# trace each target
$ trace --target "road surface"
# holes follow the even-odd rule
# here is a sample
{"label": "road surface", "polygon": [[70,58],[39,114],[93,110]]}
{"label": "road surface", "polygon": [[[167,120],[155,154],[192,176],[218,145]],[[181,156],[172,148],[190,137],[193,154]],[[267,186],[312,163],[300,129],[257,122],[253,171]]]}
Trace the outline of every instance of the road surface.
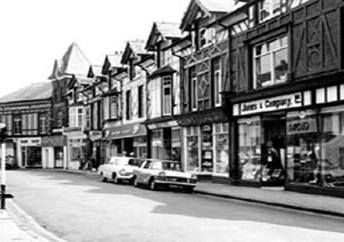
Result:
{"label": "road surface", "polygon": [[113,241],[126,242],[145,241],[149,242],[190,241],[200,242],[205,241],[271,241],[275,242],[292,241],[332,241],[344,242],[344,219],[263,205],[243,202],[175,191],[153,191],[137,188],[127,185],[117,185],[110,183],[103,183],[96,177],[58,171],[40,170],[17,170],[8,172],[8,191],[15,196],[14,202],[44,227],[66,241],[77,242],[81,241],[98,242],[109,242]]}

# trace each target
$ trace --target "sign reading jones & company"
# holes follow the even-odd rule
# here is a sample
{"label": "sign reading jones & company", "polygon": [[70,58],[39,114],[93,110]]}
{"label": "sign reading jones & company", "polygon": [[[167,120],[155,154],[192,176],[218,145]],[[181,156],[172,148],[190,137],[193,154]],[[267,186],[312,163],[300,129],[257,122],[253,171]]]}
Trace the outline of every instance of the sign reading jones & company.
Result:
{"label": "sign reading jones & company", "polygon": [[265,99],[257,100],[251,102],[241,103],[240,106],[240,113],[241,115],[245,115],[257,113],[262,112],[276,111],[286,109],[300,107],[302,107],[302,94],[300,93],[293,93],[295,94],[291,94],[280,96]]}

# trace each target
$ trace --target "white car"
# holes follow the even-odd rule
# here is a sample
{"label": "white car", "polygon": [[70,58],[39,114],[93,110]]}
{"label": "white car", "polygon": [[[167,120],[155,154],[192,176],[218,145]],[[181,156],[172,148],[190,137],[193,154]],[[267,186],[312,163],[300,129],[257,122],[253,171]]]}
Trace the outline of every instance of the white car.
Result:
{"label": "white car", "polygon": [[146,159],[139,167],[134,170],[134,185],[137,187],[142,184],[144,185],[148,185],[151,190],[155,190],[158,188],[163,186],[166,187],[174,186],[181,187],[188,192],[192,192],[197,182],[197,175],[185,172],[182,171],[180,163],[175,161],[166,161],[162,160]]}
{"label": "white car", "polygon": [[99,175],[101,176],[101,180],[105,182],[106,181],[111,180],[115,183],[118,183],[125,180],[131,182],[133,182],[133,171],[137,166],[141,164],[142,160],[137,158],[127,157],[111,157],[109,163],[99,166],[98,171]]}

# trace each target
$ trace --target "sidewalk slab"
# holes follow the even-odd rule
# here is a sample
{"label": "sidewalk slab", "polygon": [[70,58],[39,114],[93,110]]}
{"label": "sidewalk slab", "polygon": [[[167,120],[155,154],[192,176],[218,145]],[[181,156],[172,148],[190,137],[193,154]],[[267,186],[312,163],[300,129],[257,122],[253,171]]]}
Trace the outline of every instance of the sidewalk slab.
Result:
{"label": "sidewalk slab", "polygon": [[48,242],[48,240],[37,235],[31,231],[27,230],[28,229],[24,226],[20,226],[14,222],[13,218],[12,218],[6,210],[0,210],[0,241],[5,242],[19,241],[28,242]]}
{"label": "sidewalk slab", "polygon": [[195,189],[196,193],[221,197],[265,204],[313,212],[344,217],[344,199],[340,198],[317,195],[306,194],[288,191],[281,189],[270,189],[258,188],[235,186],[227,184],[219,184],[207,182],[199,182]]}

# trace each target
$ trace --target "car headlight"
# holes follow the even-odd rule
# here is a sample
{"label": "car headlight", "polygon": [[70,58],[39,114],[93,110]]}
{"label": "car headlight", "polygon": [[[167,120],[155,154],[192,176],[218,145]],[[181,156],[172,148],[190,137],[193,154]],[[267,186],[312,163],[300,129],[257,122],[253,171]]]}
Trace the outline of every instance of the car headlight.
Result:
{"label": "car headlight", "polygon": [[167,176],[165,175],[167,174],[163,171],[161,172],[159,172],[158,176],[163,177]]}
{"label": "car headlight", "polygon": [[125,169],[121,169],[119,172],[120,175],[125,175],[126,173]]}

